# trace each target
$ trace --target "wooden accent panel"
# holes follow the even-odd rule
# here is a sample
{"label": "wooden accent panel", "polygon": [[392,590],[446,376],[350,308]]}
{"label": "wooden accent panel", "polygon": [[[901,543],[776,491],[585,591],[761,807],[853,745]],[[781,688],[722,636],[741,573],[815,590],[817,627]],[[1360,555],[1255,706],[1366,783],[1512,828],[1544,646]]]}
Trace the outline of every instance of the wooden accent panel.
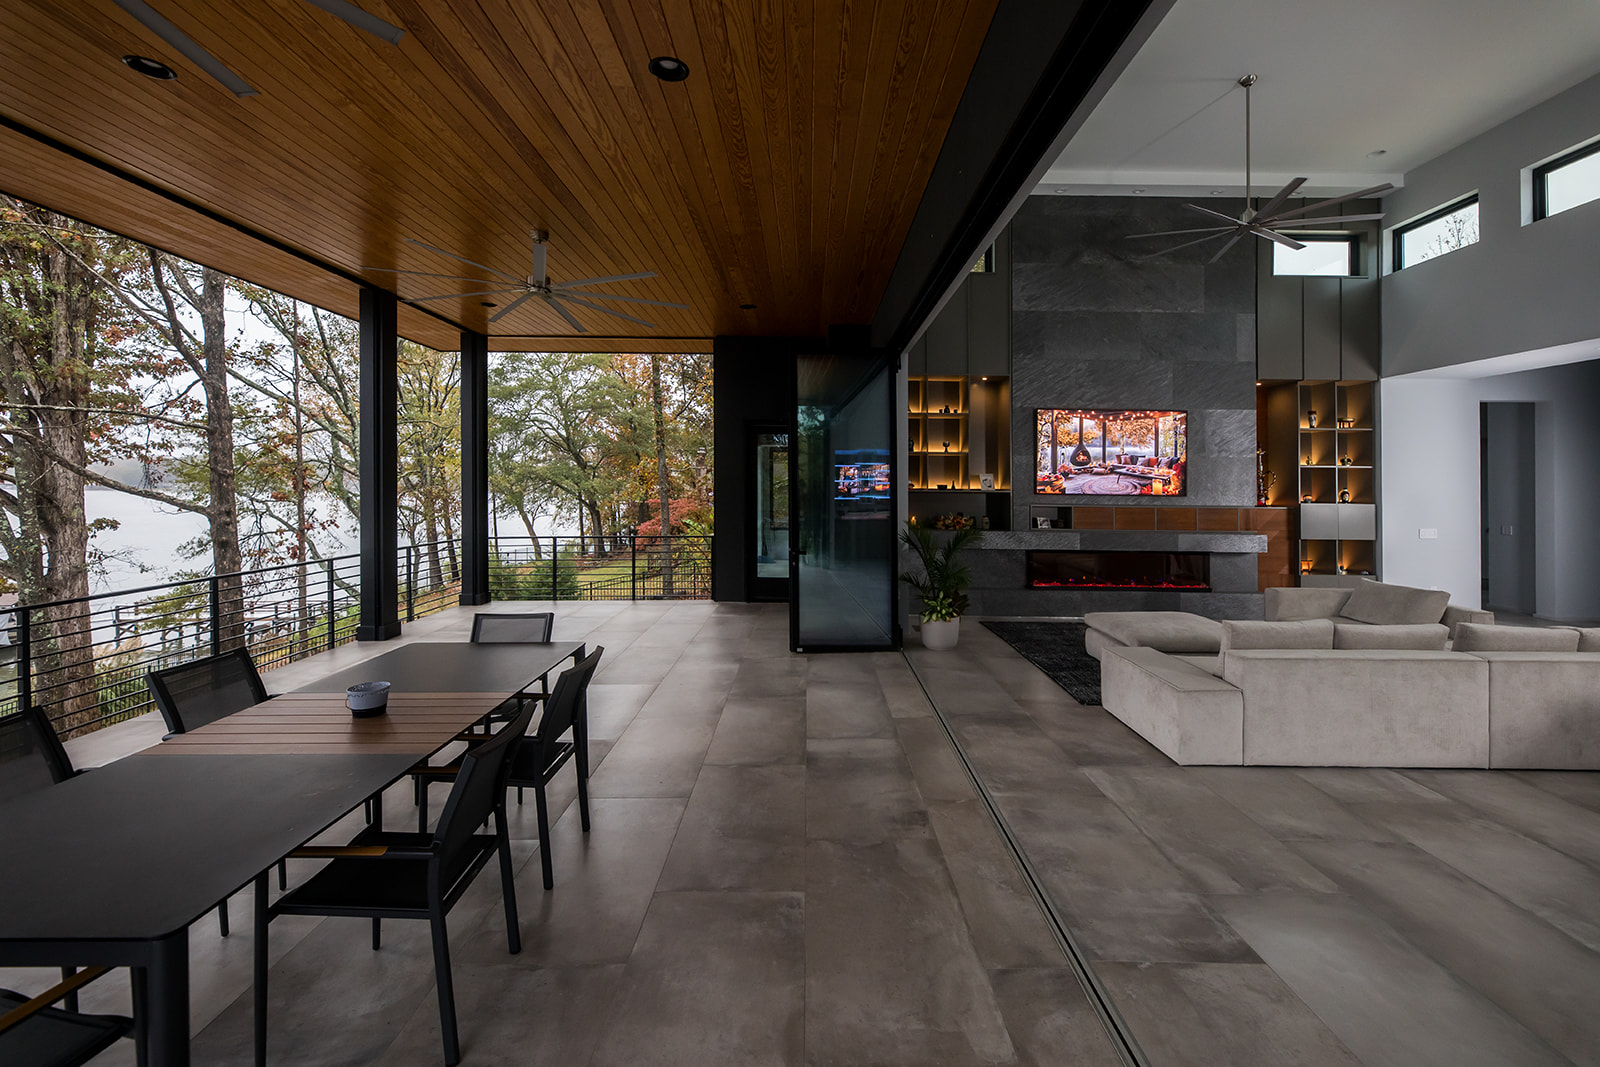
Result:
{"label": "wooden accent panel", "polygon": [[1073,529],[1094,530],[1108,530],[1114,528],[1114,507],[1082,507],[1074,506],[1071,510],[1071,524]]}
{"label": "wooden accent panel", "polygon": [[[431,301],[446,323],[401,308],[401,333],[426,344],[453,349],[460,327],[489,332],[492,348],[703,351],[712,335],[822,335],[829,325],[871,321],[999,0],[882,1],[853,4],[708,4],[691,0],[484,0],[460,4],[367,0],[361,6],[407,30],[398,47],[380,42],[306,3],[258,4],[237,0],[164,0],[161,13],[258,89],[259,96],[235,99],[120,10],[102,0],[91,15],[63,0],[43,0],[9,16],[0,82],[0,114],[312,258],[308,263],[95,168],[9,132],[0,182],[12,193],[352,316],[355,287],[315,264],[359,274],[370,266],[460,275],[499,290],[505,280],[402,242],[414,237],[521,278],[529,269],[529,228],[551,231],[548,271],[554,281],[653,270],[660,276],[596,287],[630,296],[689,304],[689,310],[607,303],[658,325],[653,329],[576,307],[590,334],[579,334],[537,300],[490,327],[481,300],[506,305],[515,293]],[[366,271],[365,280],[414,299],[467,292],[467,282]],[[175,82],[145,80],[118,62],[128,51],[157,56],[179,71]],[[676,54],[692,71],[688,82],[667,85],[646,72],[649,57]]]}
{"label": "wooden accent panel", "polygon": [[1297,580],[1296,540],[1290,508],[1250,508],[1240,509],[1241,519],[1248,521],[1248,531],[1266,534],[1268,541],[1267,551],[1258,556],[1258,588],[1295,585]]}
{"label": "wooden accent panel", "polygon": [[1196,508],[1164,507],[1156,509],[1156,528],[1160,530],[1181,531],[1192,531],[1197,529]]}
{"label": "wooden accent panel", "polygon": [[1160,509],[1146,507],[1119,507],[1114,509],[1114,528],[1120,530],[1155,530],[1155,512]]}
{"label": "wooden accent panel", "polygon": [[1216,532],[1238,531],[1241,527],[1237,508],[1216,508],[1198,508],[1197,527],[1200,531]]}

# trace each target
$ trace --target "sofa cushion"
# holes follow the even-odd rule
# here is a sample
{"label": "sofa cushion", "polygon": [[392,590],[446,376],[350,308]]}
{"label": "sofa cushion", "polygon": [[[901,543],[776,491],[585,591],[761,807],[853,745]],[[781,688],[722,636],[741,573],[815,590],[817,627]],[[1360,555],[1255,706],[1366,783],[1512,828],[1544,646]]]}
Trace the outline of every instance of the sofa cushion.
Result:
{"label": "sofa cushion", "polygon": [[1509,652],[1518,651],[1541,652],[1575,652],[1579,650],[1580,636],[1578,630],[1567,628],[1502,626],[1467,623],[1459,623],[1455,631],[1453,650],[1459,652]]}
{"label": "sofa cushion", "polygon": [[1334,623],[1333,628],[1333,649],[1370,649],[1436,651],[1444,651],[1449,634],[1449,629],[1441,624],[1378,625],[1343,623]]}
{"label": "sofa cushion", "polygon": [[1573,653],[1491,651],[1472,654],[1489,663],[1490,766],[1531,769],[1600,769],[1600,653]]}
{"label": "sofa cushion", "polygon": [[1393,585],[1362,579],[1352,591],[1350,597],[1338,614],[1344,618],[1360,622],[1385,625],[1436,623],[1440,621],[1449,602],[1448,592]]}
{"label": "sofa cushion", "polygon": [[1216,621],[1184,612],[1153,611],[1091,612],[1084,616],[1088,629],[1097,630],[1126,646],[1148,647],[1171,653],[1200,654],[1217,654],[1221,646],[1221,627]]}
{"label": "sofa cushion", "polygon": [[1334,623],[1328,619],[1307,619],[1296,621],[1222,621],[1222,650],[1225,654],[1229,649],[1332,649],[1334,637]]}
{"label": "sofa cushion", "polygon": [[1288,621],[1319,618],[1332,618],[1338,616],[1351,594],[1351,590],[1339,588],[1320,589],[1316,588],[1270,587],[1264,590],[1264,617],[1270,621]]}
{"label": "sofa cushion", "polygon": [[1600,627],[1592,627],[1590,628],[1576,628],[1579,635],[1578,652],[1600,652]]}
{"label": "sofa cushion", "polygon": [[1240,764],[1242,757],[1242,719],[1243,699],[1238,689],[1188,662],[1147,647],[1107,647],[1102,658],[1102,690],[1105,709],[1179,764]]}

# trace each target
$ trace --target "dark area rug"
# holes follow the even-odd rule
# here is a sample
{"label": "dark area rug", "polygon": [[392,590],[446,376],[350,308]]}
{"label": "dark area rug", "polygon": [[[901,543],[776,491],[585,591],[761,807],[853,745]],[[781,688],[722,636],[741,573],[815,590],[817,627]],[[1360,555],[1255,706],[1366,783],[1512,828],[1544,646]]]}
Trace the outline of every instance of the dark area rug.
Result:
{"label": "dark area rug", "polygon": [[1082,705],[1101,706],[1100,665],[1085,649],[1084,637],[1086,628],[1083,622],[1057,621],[1044,622],[984,621],[984,625],[1045,673]]}

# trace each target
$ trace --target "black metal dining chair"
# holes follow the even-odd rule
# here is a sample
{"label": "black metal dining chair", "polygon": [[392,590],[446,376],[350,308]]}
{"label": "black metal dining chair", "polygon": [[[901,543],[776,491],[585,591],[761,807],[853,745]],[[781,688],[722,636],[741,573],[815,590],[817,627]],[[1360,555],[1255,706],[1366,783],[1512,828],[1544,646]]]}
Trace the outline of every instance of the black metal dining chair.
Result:
{"label": "black metal dining chair", "polygon": [[[271,919],[283,914],[368,917],[372,921],[372,949],[380,948],[383,918],[427,919],[431,925],[445,1062],[454,1066],[460,1057],[445,917],[489,859],[498,853],[510,953],[521,949],[505,805],[506,781],[514,751],[522,741],[535,707],[530,703],[505,727],[463,756],[436,830],[432,834],[383,831],[367,826],[346,846],[302,848],[292,856],[332,860],[307,881],[268,904],[264,874],[256,880],[255,961],[256,1062],[264,1065],[266,1044],[267,930]],[[480,834],[476,830],[493,817],[494,834]]]}
{"label": "black metal dining chair", "polygon": [[[148,686],[168,728],[164,741],[263,702],[269,698],[248,649],[240,648],[231,651],[148,673]],[[228,902],[225,898],[217,905],[221,937],[229,934]],[[279,862],[280,889],[287,885],[286,864]]]}
{"label": "black metal dining chair", "polygon": [[149,688],[169,730],[168,737],[186,732],[265,701],[268,695],[247,649],[239,648],[231,651],[148,673]]}
{"label": "black metal dining chair", "polygon": [[[0,802],[68,780],[78,774],[56,732],[42,709],[31,705],[22,710],[0,717]],[[66,992],[68,1011],[77,1011],[77,998],[75,990]],[[66,966],[62,970],[63,980],[70,979],[75,969]]]}
{"label": "black metal dining chair", "polygon": [[[582,831],[588,833],[590,829],[586,759],[583,750],[587,691],[605,647],[598,646],[574,666],[561,674],[549,695],[543,698],[545,709],[536,733],[525,738],[513,756],[507,785],[517,787],[520,804],[524,787],[535,790],[543,883],[545,890],[553,889],[553,879],[546,786],[565,763],[573,761],[577,777],[577,793]],[[427,785],[433,781],[450,779],[456,772],[454,764],[413,769],[421,785],[419,830],[427,824]]]}
{"label": "black metal dining chair", "polygon": [[[22,1067],[77,1067],[88,1062],[122,1038],[133,1034],[136,1022],[127,1016],[104,1014],[81,1014],[73,1008],[62,1009],[50,1006],[66,997],[75,1001],[77,989],[108,972],[109,968],[95,967],[71,974],[56,986],[34,997],[8,989],[0,989],[0,1063]],[[138,1062],[145,1063],[144,1051],[141,1047]]]}
{"label": "black metal dining chair", "polygon": [[470,641],[475,644],[494,643],[549,643],[552,636],[554,612],[520,613],[503,613],[481,612],[474,615]]}

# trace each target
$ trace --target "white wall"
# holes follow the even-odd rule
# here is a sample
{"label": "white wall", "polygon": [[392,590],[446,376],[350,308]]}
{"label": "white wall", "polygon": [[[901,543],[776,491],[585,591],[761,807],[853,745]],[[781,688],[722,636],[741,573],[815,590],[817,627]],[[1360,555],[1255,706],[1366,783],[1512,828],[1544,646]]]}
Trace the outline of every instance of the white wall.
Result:
{"label": "white wall", "polygon": [[[1536,515],[1535,575],[1537,614],[1557,621],[1600,619],[1600,478],[1595,475],[1595,458],[1600,455],[1600,360],[1558,367],[1485,378],[1403,377],[1383,380],[1380,395],[1382,575],[1392,583],[1448,590],[1455,604],[1478,606],[1481,588],[1479,446],[1479,403],[1491,401],[1531,402],[1536,406],[1534,483]],[[1421,529],[1437,530],[1437,539],[1420,539]]]}
{"label": "white wall", "polygon": [[1404,187],[1383,200],[1388,228],[1476,190],[1480,198],[1480,241],[1475,245],[1382,277],[1381,290],[1383,322],[1382,374],[1390,376],[1600,338],[1600,200],[1524,226],[1522,170],[1600,135],[1600,79],[1598,75],[1406,174]]}

